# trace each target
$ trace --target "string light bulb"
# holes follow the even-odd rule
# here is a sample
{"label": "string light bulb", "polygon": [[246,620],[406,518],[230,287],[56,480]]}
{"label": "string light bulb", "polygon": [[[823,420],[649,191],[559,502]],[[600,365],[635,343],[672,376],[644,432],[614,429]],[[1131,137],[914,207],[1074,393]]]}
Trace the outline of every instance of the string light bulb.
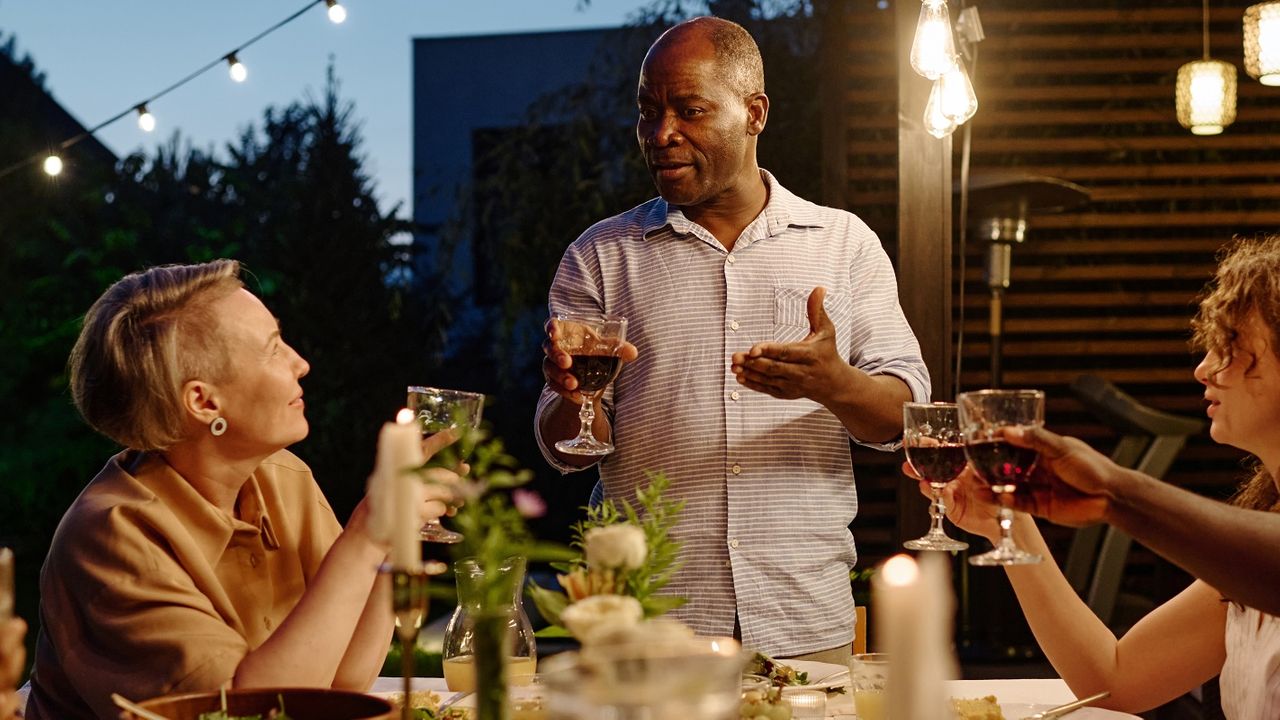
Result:
{"label": "string light bulb", "polygon": [[152,132],[156,126],[156,119],[149,111],[145,103],[139,105],[135,108],[138,114],[137,123],[140,129],[146,132]]}
{"label": "string light bulb", "polygon": [[63,162],[59,156],[55,154],[51,154],[43,161],[43,169],[46,174],[52,177],[58,176],[63,171]]}
{"label": "string light bulb", "polygon": [[978,108],[978,100],[964,63],[958,62],[955,67],[943,75],[936,81],[941,105],[940,112],[958,125],[963,124],[974,116]]}
{"label": "string light bulb", "polygon": [[238,83],[244,82],[247,77],[247,68],[238,58],[236,53],[232,52],[225,57],[228,64],[229,74],[232,80]]}
{"label": "string light bulb", "polygon": [[1244,63],[1247,74],[1265,85],[1272,86],[1280,86],[1280,0],[1273,0],[1253,5],[1247,8],[1243,17],[1244,51]]}
{"label": "string light bulb", "polygon": [[328,17],[333,24],[342,24],[347,18],[347,10],[336,0],[326,0],[327,10]]}
{"label": "string light bulb", "polygon": [[924,125],[927,132],[935,138],[941,139],[951,134],[959,124],[956,120],[944,113],[944,102],[942,98],[942,78],[934,81],[926,107],[924,117]]}
{"label": "string light bulb", "polygon": [[923,0],[910,54],[910,63],[915,72],[929,80],[936,80],[957,65],[957,55],[946,0]]}

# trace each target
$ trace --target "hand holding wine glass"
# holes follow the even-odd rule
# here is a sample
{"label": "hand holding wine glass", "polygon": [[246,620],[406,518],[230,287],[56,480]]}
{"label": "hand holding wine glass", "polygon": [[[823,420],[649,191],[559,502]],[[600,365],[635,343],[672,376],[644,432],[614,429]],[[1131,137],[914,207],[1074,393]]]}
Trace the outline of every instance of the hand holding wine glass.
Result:
{"label": "hand holding wine glass", "polygon": [[943,527],[946,508],[941,495],[943,488],[965,469],[966,461],[963,438],[960,432],[958,409],[955,403],[918,403],[910,402],[903,405],[904,426],[903,443],[908,461],[918,477],[928,483],[932,492],[930,508],[931,526],[926,535],[904,543],[904,547],[914,550],[937,551],[956,551],[968,548],[968,543],[948,537]]}
{"label": "hand holding wine glass", "polygon": [[[480,425],[484,402],[484,394],[422,386],[410,386],[407,390],[407,406],[414,414],[425,439],[439,432],[455,428],[466,428],[477,429]],[[438,519],[424,524],[420,532],[421,538],[427,542],[456,543],[463,539],[462,535],[443,527]]]}
{"label": "hand holding wine glass", "polygon": [[576,438],[555,443],[555,448],[560,452],[577,455],[603,455],[614,451],[612,444],[596,439],[592,429],[595,418],[595,403],[621,370],[625,356],[635,357],[635,348],[625,341],[627,321],[623,317],[605,315],[595,316],[563,313],[555,315],[547,324],[548,339],[544,369],[549,385],[564,397],[581,403],[579,414],[580,427]]}
{"label": "hand holding wine glass", "polygon": [[1012,538],[1013,494],[1029,480],[1039,455],[1037,449],[1011,444],[1004,436],[1011,428],[1042,427],[1044,416],[1044,392],[1035,390],[982,390],[959,394],[958,401],[960,423],[968,462],[980,479],[987,483],[1000,502],[999,519],[1000,539],[993,551],[970,558],[970,563],[976,565],[1004,565],[1039,563],[1042,556],[1025,552],[1016,546]]}

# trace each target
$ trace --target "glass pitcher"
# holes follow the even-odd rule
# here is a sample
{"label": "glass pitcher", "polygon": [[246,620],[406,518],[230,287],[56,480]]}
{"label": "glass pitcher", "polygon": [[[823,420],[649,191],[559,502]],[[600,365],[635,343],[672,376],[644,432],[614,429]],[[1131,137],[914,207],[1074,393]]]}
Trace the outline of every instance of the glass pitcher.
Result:
{"label": "glass pitcher", "polygon": [[[533,681],[537,663],[536,642],[530,621],[523,607],[522,598],[526,561],[524,557],[512,557],[500,566],[501,576],[492,584],[486,581],[483,570],[475,559],[460,560],[454,564],[457,587],[458,605],[446,628],[442,649],[444,675],[448,688],[455,692],[475,692],[477,688],[477,671],[486,672],[496,658],[477,660],[477,654],[495,653],[504,658],[505,685],[526,685]],[[487,589],[499,595],[507,602],[487,607],[483,596]]]}

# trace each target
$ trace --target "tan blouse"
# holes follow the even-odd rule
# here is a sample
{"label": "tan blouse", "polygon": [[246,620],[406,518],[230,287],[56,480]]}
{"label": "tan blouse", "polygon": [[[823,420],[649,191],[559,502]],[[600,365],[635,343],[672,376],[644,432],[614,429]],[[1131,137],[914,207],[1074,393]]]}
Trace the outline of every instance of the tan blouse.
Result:
{"label": "tan blouse", "polygon": [[40,622],[27,716],[34,719],[117,717],[109,695],[115,691],[135,701],[169,693],[213,690],[231,679],[243,656],[264,642],[295,605],[342,529],[305,463],[285,450],[266,459],[240,490],[235,518],[205,500],[157,454],[127,451],[113,457],[75,501],[60,522],[41,574]]}

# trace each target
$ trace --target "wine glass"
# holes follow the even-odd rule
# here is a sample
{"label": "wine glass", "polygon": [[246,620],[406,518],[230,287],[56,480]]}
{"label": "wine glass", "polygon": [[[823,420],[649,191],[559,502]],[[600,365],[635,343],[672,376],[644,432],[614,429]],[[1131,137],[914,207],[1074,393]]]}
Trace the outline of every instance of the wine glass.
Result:
{"label": "wine glass", "polygon": [[[484,394],[422,386],[408,386],[407,407],[413,411],[424,438],[444,430],[461,427],[479,428],[484,402]],[[420,538],[425,541],[451,544],[461,542],[462,534],[444,528],[437,519],[425,523],[420,530]]]}
{"label": "wine glass", "polygon": [[948,537],[943,528],[946,508],[941,496],[941,490],[964,470],[966,462],[963,437],[961,436],[957,404],[951,403],[920,403],[908,402],[903,405],[904,434],[903,441],[907,459],[916,474],[929,483],[932,493],[932,501],[930,505],[931,527],[924,536],[904,543],[904,547],[914,550],[933,551],[958,551],[968,548],[968,543]]}
{"label": "wine glass", "polygon": [[595,456],[612,453],[614,445],[595,439],[592,429],[595,416],[595,403],[618,374],[622,364],[619,355],[625,341],[627,321],[624,317],[604,315],[600,316],[569,314],[556,314],[552,320],[556,333],[557,348],[571,356],[573,365],[568,369],[578,381],[578,390],[584,399],[579,412],[580,430],[576,438],[556,442],[555,449],[568,454]]}
{"label": "wine glass", "polygon": [[988,484],[1000,502],[999,516],[1000,540],[992,551],[969,558],[972,565],[1007,565],[1039,563],[1043,558],[1039,555],[1025,552],[1016,546],[1012,537],[1013,511],[1011,507],[1013,493],[1028,481],[1038,459],[1038,451],[1014,445],[1004,439],[1004,430],[1013,427],[1038,427],[1043,425],[1044,411],[1044,392],[1036,390],[982,390],[959,394],[958,401],[960,425],[964,440],[965,455],[979,478]]}

